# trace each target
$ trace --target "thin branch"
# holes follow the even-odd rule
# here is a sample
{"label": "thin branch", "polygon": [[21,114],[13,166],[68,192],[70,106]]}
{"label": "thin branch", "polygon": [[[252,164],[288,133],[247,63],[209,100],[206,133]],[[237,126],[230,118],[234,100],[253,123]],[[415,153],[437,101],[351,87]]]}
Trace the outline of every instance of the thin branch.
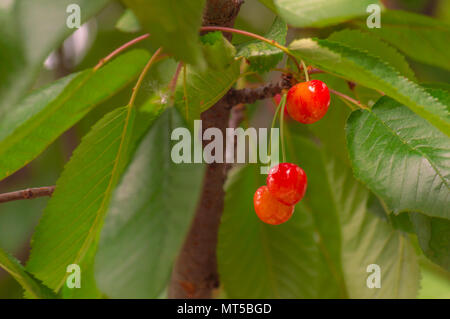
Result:
{"label": "thin branch", "polygon": [[2,203],[19,200],[29,199],[33,199],[39,197],[50,196],[54,193],[55,186],[47,186],[49,187],[27,188],[29,189],[22,190],[6,193],[0,194],[0,203]]}
{"label": "thin branch", "polygon": [[326,73],[323,70],[316,68],[308,68],[308,72],[309,74],[313,74]]}
{"label": "thin branch", "polygon": [[368,109],[369,108],[361,103],[361,102],[354,99],[345,94],[335,90],[331,89],[329,89],[330,92],[352,103],[356,105],[360,108],[364,109]]}
{"label": "thin branch", "polygon": [[250,104],[255,102],[258,100],[274,97],[277,94],[281,93],[283,89],[289,89],[292,85],[291,80],[292,76],[288,75],[284,75],[282,79],[276,83],[269,83],[262,86],[256,88],[232,89],[229,91],[225,97],[225,101],[229,109],[236,105],[241,104]]}
{"label": "thin branch", "polygon": [[162,48],[158,48],[156,51],[149,60],[144,68],[141,73],[135,85],[132,90],[132,94],[130,100],[128,104],[131,108],[133,106],[138,92],[147,73],[150,68],[155,62],[160,54],[162,50]]}
{"label": "thin branch", "polygon": [[98,70],[101,67],[114,57],[131,46],[149,37],[151,35],[147,33],[147,34],[142,35],[124,44],[118,48],[116,49],[104,58],[102,58],[94,68],[94,71]]}
{"label": "thin branch", "polygon": [[171,95],[173,95],[176,88],[176,84],[177,84],[180,72],[183,67],[183,62],[179,62],[177,66],[177,68],[173,77],[169,85],[169,90],[171,93]]}

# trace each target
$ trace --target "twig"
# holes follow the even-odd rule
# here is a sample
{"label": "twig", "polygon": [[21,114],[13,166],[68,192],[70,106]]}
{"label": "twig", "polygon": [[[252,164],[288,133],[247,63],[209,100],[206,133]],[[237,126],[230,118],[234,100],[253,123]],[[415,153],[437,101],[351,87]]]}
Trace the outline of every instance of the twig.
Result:
{"label": "twig", "polygon": [[316,68],[308,68],[308,72],[309,74],[313,74],[326,73],[323,70]]}
{"label": "twig", "polygon": [[173,77],[169,85],[169,92],[170,90],[172,97],[176,88],[176,84],[177,84],[180,72],[183,67],[183,62],[179,62],[177,66],[177,68]]}
{"label": "twig", "polygon": [[113,51],[108,55],[104,58],[102,58],[94,68],[94,71],[98,70],[101,67],[118,54],[125,50],[131,46],[149,37],[151,35],[147,33],[147,34],[142,35],[124,44],[118,48]]}
{"label": "twig", "polygon": [[292,76],[290,75],[284,75],[280,81],[276,83],[269,83],[262,86],[255,88],[231,89],[224,98],[228,108],[232,108],[234,106],[238,104],[250,104],[255,102],[258,100],[274,97],[277,94],[281,93],[283,89],[287,89],[292,86],[291,82]]}
{"label": "twig", "polygon": [[352,103],[356,105],[360,108],[364,109],[368,109],[368,107],[364,105],[360,102],[352,98],[345,94],[335,90],[331,89],[329,89],[330,92]]}
{"label": "twig", "polygon": [[142,71],[135,85],[132,90],[132,94],[130,100],[128,104],[130,107],[133,106],[138,92],[147,73],[150,68],[154,63],[156,61],[162,50],[161,48],[158,48],[156,52],[151,57]]}
{"label": "twig", "polygon": [[54,193],[55,186],[48,186],[46,187],[30,188],[23,190],[0,194],[0,203],[4,203],[6,202],[20,200],[29,199],[33,199],[39,197],[50,196]]}

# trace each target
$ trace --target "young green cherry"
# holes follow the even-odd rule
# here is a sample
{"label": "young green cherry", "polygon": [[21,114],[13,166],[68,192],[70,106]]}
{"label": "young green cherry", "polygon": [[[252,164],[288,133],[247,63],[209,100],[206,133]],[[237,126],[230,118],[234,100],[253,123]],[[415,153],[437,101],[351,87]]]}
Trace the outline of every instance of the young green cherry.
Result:
{"label": "young green cherry", "polygon": [[307,185],[307,177],[303,169],[296,165],[291,163],[281,163],[270,169],[267,179],[267,185],[270,192],[277,200],[287,205],[294,205],[302,199],[306,191]]}
{"label": "young green cherry", "polygon": [[257,189],[254,196],[254,205],[255,211],[258,217],[265,223],[273,225],[278,225],[287,221],[291,218],[294,210],[294,205],[287,205],[277,200],[270,192],[267,186],[264,185]]}
{"label": "young green cherry", "polygon": [[304,124],[311,124],[321,119],[327,112],[330,102],[330,97],[329,90],[326,84],[319,80],[311,80],[311,81],[299,83],[290,88],[287,95],[287,104],[286,104],[289,115],[295,120]]}

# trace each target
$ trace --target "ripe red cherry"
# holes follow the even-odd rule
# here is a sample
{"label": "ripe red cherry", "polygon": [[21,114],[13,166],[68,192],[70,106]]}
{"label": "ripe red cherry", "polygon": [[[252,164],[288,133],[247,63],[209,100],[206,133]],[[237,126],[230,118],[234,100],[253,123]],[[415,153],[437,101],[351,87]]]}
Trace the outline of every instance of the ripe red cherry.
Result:
{"label": "ripe red cherry", "polygon": [[290,163],[281,163],[270,169],[267,179],[267,185],[270,192],[276,199],[287,205],[294,205],[302,199],[306,191],[307,185],[307,177],[304,171],[297,165]]}
{"label": "ripe red cherry", "polygon": [[289,89],[287,96],[287,109],[290,116],[297,121],[306,124],[311,124],[321,119],[326,113],[330,103],[330,96],[328,87],[322,81],[316,80],[311,80],[313,81],[299,83]]}
{"label": "ripe red cherry", "polygon": [[254,199],[254,203],[255,211],[258,217],[265,223],[273,225],[277,225],[285,222],[290,219],[293,213],[294,209],[294,205],[286,205],[275,198],[270,192],[267,186],[263,185],[255,192]]}

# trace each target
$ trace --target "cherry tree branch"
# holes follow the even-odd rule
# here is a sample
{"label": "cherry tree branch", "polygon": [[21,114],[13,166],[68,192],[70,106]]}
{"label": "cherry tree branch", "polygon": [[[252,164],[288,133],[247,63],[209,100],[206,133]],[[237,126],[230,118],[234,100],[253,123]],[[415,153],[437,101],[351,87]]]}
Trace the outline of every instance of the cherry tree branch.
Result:
{"label": "cherry tree branch", "polygon": [[48,186],[46,187],[30,188],[22,190],[6,193],[0,194],[0,203],[3,203],[17,200],[32,199],[39,197],[50,196],[54,193],[55,186]]}
{"label": "cherry tree branch", "polygon": [[[217,256],[216,252],[219,226],[224,206],[224,185],[227,174],[227,163],[212,163],[207,165],[200,198],[193,221],[185,241],[174,266],[168,292],[169,298],[185,299],[190,298],[212,298],[213,290],[219,286],[219,277],[217,269]],[[242,4],[243,0],[207,0],[203,20],[203,25],[216,25],[228,27],[232,27]],[[201,115],[203,123],[203,130],[212,127],[220,129],[224,135],[230,118],[230,110],[224,96],[220,101]],[[224,34],[230,40],[232,34]]]}
{"label": "cherry tree branch", "polygon": [[97,70],[117,55],[133,45],[149,37],[151,35],[147,33],[147,34],[142,35],[124,44],[110,53],[106,57],[102,58],[94,68],[95,72]]}
{"label": "cherry tree branch", "polygon": [[[269,83],[256,88],[232,89],[219,101],[218,105],[226,110],[224,114],[224,119],[228,118],[229,114],[229,110],[235,106],[240,106],[240,110],[236,109],[232,114],[240,114],[240,116],[233,116],[230,120],[230,126],[234,127],[238,126],[242,115],[243,104],[250,104],[262,99],[270,98],[281,92],[284,89],[288,89],[291,85],[292,75],[283,75],[282,79],[274,83]],[[13,192],[0,194],[0,203],[2,203],[16,200],[31,199],[44,196],[51,196],[54,190],[55,186],[50,186],[46,187],[31,188]],[[152,61],[156,59],[156,54]],[[218,113],[216,106],[216,111],[212,111]]]}
{"label": "cherry tree branch", "polygon": [[228,108],[232,108],[234,106],[240,104],[250,104],[262,99],[271,98],[277,94],[281,93],[283,89],[289,89],[292,85],[292,76],[287,74],[282,76],[281,80],[275,83],[268,83],[259,87],[255,88],[234,89],[230,89],[224,98],[224,102],[226,103]]}

